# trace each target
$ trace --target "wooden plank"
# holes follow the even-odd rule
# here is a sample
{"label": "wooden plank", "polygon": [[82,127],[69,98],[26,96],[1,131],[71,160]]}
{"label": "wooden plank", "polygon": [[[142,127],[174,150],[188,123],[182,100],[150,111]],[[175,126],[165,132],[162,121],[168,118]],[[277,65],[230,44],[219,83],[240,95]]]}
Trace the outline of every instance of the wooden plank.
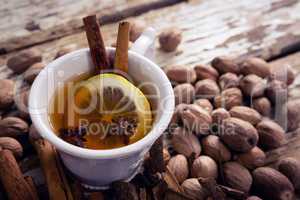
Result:
{"label": "wooden plank", "polygon": [[82,29],[83,25],[81,19],[88,14],[97,14],[100,18],[101,23],[104,24],[117,21],[129,16],[133,16],[150,10],[159,8],[177,3],[184,0],[108,0],[104,1],[96,0],[74,1],[71,0],[39,1],[32,3],[32,0],[6,0],[1,4],[0,13],[0,29],[1,33],[0,40],[0,55],[14,50],[23,48],[55,39],[77,32]]}
{"label": "wooden plank", "polygon": [[[172,53],[165,53],[158,49],[156,52],[156,62],[163,67],[178,64],[183,64],[192,66],[198,63],[206,63],[216,56],[226,54],[231,54],[240,57],[251,55],[258,55],[266,59],[270,59],[282,54],[291,49],[300,47],[297,45],[300,41],[300,17],[299,13],[300,5],[300,1],[290,0],[262,0],[256,3],[246,0],[239,1],[225,0],[221,3],[217,0],[205,1],[195,0],[190,3],[183,3],[157,10],[151,11],[136,18],[144,20],[159,31],[170,26],[175,26],[183,30],[183,41],[178,50]],[[49,62],[60,47],[72,44],[76,44],[78,48],[87,47],[85,36],[82,32],[76,34],[43,44],[32,47],[40,50],[44,53],[45,61]],[[106,43],[109,44],[116,38],[117,24],[104,25],[102,29]],[[1,56],[5,64],[5,57],[13,54]]]}

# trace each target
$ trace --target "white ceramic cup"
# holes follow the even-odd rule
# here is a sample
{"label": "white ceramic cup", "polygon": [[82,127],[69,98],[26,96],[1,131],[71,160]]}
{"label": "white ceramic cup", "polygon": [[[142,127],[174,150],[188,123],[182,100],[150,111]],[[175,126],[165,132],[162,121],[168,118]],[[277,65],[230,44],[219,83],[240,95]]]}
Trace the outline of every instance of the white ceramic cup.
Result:
{"label": "white ceramic cup", "polygon": [[[148,95],[153,95],[158,97],[150,103],[155,107],[156,113],[152,129],[145,137],[135,143],[119,148],[108,150],[94,150],[78,147],[68,143],[63,140],[56,135],[51,128],[48,117],[48,106],[52,96],[60,84],[73,77],[86,72],[90,72],[94,69],[90,56],[89,49],[83,49],[70,53],[59,58],[50,63],[37,77],[32,85],[29,100],[29,110],[32,121],[40,135],[51,143],[59,152],[64,164],[70,171],[75,176],[85,184],[94,188],[99,188],[107,186],[114,181],[119,180],[129,181],[137,173],[146,153],[148,152],[151,146],[167,127],[173,113],[174,105],[174,94],[170,83],[164,72],[153,62],[143,55],[153,56],[153,46],[155,35],[154,30],[150,28],[146,30],[133,46],[129,53],[129,75],[138,83],[146,82],[156,86],[156,90],[151,86],[147,88],[147,83],[145,87]],[[107,53],[115,52],[115,48],[107,47]]]}

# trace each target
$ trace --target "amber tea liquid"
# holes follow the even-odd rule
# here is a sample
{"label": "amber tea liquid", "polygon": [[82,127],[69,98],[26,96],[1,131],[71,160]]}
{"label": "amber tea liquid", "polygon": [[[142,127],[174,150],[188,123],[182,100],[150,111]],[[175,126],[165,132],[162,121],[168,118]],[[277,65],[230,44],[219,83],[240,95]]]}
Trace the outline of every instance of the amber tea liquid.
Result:
{"label": "amber tea liquid", "polygon": [[[124,141],[124,137],[117,134],[115,135],[104,135],[105,130],[105,126],[99,128],[99,120],[110,122],[114,116],[109,114],[105,115],[105,116],[96,109],[90,112],[86,113],[80,113],[76,112],[71,102],[74,97],[71,93],[72,89],[76,83],[86,80],[90,77],[90,75],[84,74],[79,76],[72,78],[64,83],[63,85],[59,86],[54,95],[51,99],[50,104],[48,109],[48,113],[50,124],[55,133],[63,139],[72,144],[86,148],[93,149],[111,149],[125,146],[133,143],[141,139],[150,131],[151,127],[138,126],[141,127],[136,130],[134,134],[129,137],[125,143]],[[131,112],[126,112],[124,116],[132,116]],[[68,140],[64,136],[66,131],[68,131]],[[88,127],[83,130],[81,127],[84,125],[86,127]]]}

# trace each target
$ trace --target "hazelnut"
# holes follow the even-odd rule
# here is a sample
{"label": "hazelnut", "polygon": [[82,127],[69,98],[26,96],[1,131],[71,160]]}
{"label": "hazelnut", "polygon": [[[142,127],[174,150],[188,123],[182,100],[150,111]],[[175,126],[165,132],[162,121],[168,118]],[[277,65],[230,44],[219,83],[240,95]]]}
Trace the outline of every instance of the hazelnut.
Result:
{"label": "hazelnut", "polygon": [[252,74],[245,76],[240,82],[240,87],[244,95],[254,98],[263,96],[265,91],[266,85],[264,80],[260,77],[254,74]]}
{"label": "hazelnut", "polygon": [[70,45],[60,48],[56,54],[54,59],[56,59],[71,52],[76,50],[76,45]]}
{"label": "hazelnut", "polygon": [[271,103],[268,99],[269,98],[263,97],[259,97],[261,98],[254,99],[252,103],[252,105],[253,109],[254,109],[259,112],[262,116],[268,117],[272,116],[271,115],[272,108]]}
{"label": "hazelnut", "polygon": [[181,118],[184,125],[188,130],[193,131],[198,135],[207,135],[209,132],[210,126],[212,122],[211,116],[210,115],[207,111],[200,107],[196,105],[190,104],[191,105],[187,105],[183,111],[181,113]]}
{"label": "hazelnut", "polygon": [[285,65],[279,64],[281,65],[272,65],[271,69],[271,73],[270,78],[272,80],[277,80],[286,83],[288,85],[292,84],[295,78],[295,73],[291,67],[290,65]]}
{"label": "hazelnut", "polygon": [[191,176],[195,178],[200,178],[198,177],[205,178],[217,178],[218,174],[218,167],[216,163],[213,159],[208,156],[203,156],[200,156],[196,159],[194,161],[192,165],[191,172]]}
{"label": "hazelnut", "polygon": [[294,99],[296,100],[292,100],[288,101],[284,107],[285,110],[286,108],[287,120],[287,125],[288,131],[292,131],[297,129],[299,127],[300,123],[300,114],[299,116],[300,110],[300,100],[298,99]]}
{"label": "hazelnut", "polygon": [[220,75],[219,81],[219,85],[222,91],[223,90],[230,88],[235,88],[239,86],[239,83],[240,79],[236,74],[232,73],[226,73],[221,76]]}
{"label": "hazelnut", "polygon": [[249,151],[245,153],[239,154],[237,156],[237,161],[244,166],[251,170],[256,168],[259,167],[263,166],[265,163],[266,156],[264,152],[259,148],[258,147],[254,147]]}
{"label": "hazelnut", "polygon": [[252,185],[254,193],[255,194],[263,199],[282,200],[290,200],[294,199],[294,188],[292,184],[288,179],[288,178],[276,170],[269,167],[262,167],[255,169],[252,174],[253,176],[253,185]]}
{"label": "hazelnut", "polygon": [[14,156],[18,157],[19,158],[21,157],[23,153],[23,149],[21,145],[16,139],[9,137],[0,137],[0,149],[7,149],[11,151],[12,153],[13,151]]}
{"label": "hazelnut", "polygon": [[1,131],[0,133],[0,137],[16,137],[24,134],[28,132],[28,125],[26,122],[19,118],[15,117],[7,117],[0,120],[0,127]]}
{"label": "hazelnut", "polygon": [[187,179],[189,172],[188,166],[188,162],[185,156],[178,154],[170,159],[168,165],[167,165],[168,167],[174,175],[178,182],[181,183],[185,180]]}
{"label": "hazelnut", "polygon": [[163,157],[165,165],[167,165],[171,157],[171,156],[169,152],[166,148],[163,148]]}
{"label": "hazelnut", "polygon": [[179,124],[182,124],[181,114],[183,111],[188,105],[189,104],[180,104],[176,106],[175,109],[175,110],[171,119],[170,125],[174,126],[175,124],[175,126]]}
{"label": "hazelnut", "polygon": [[223,74],[229,72],[238,74],[240,70],[240,68],[239,66],[233,58],[228,56],[221,56],[213,59],[211,63],[214,68],[221,74]]}
{"label": "hazelnut", "polygon": [[211,66],[209,65],[196,65],[194,69],[196,73],[197,77],[198,80],[209,79],[216,81],[217,81],[217,80],[219,76],[219,74],[217,70]]}
{"label": "hazelnut", "polygon": [[223,108],[219,108],[214,110],[213,110],[211,114],[213,124],[220,125],[223,120],[228,118],[230,117],[230,113],[225,109]]}
{"label": "hazelnut", "polygon": [[9,58],[7,62],[7,67],[13,71],[14,73],[21,74],[33,64],[39,62],[41,62],[42,58],[41,53],[35,50],[25,50],[27,51],[23,51]]}
{"label": "hazelnut", "polygon": [[196,83],[195,88],[196,97],[199,98],[204,98],[211,99],[213,98],[220,93],[220,90],[216,82],[210,79],[203,79],[205,80],[201,80]]}
{"label": "hazelnut", "polygon": [[254,74],[262,78],[264,78],[270,75],[270,70],[271,68],[269,64],[264,60],[260,58],[252,57],[253,58],[249,58],[244,61],[241,67],[241,70],[242,74],[246,75],[250,74]]}
{"label": "hazelnut", "polygon": [[224,90],[218,95],[214,98],[214,103],[217,108],[223,107],[228,110],[230,110],[232,107],[242,105],[243,99],[243,97],[241,91],[237,88],[230,88],[225,90]]}
{"label": "hazelnut", "polygon": [[246,152],[253,148],[257,144],[258,140],[258,135],[257,131],[254,126],[250,123],[246,121],[236,118],[231,117],[226,119],[222,122],[220,137],[223,142],[231,149],[238,152]]}
{"label": "hazelnut", "polygon": [[288,94],[287,85],[283,82],[276,80],[272,80],[274,81],[269,82],[266,89],[266,95],[270,100],[273,104],[278,103],[286,102],[287,98],[288,98]]}
{"label": "hazelnut", "polygon": [[191,179],[186,179],[181,185],[185,194],[190,197],[194,200],[202,200],[206,199],[209,193],[209,191],[201,185],[197,179],[195,178],[189,178]]}
{"label": "hazelnut", "polygon": [[198,106],[199,106],[205,110],[209,113],[211,113],[213,109],[213,107],[209,100],[205,99],[198,99],[196,100],[195,100],[193,104],[194,104]]}
{"label": "hazelnut", "polygon": [[222,142],[219,138],[218,136],[213,135],[209,135],[201,140],[201,142],[204,154],[209,156],[215,160],[217,162],[221,161],[222,162],[229,161],[231,158],[231,153],[229,150]]}
{"label": "hazelnut", "polygon": [[23,119],[27,120],[31,118],[30,117],[28,109],[28,105],[29,91],[30,93],[29,89],[24,89],[24,90],[19,92],[15,97],[15,103],[17,108],[19,112],[19,116]]}
{"label": "hazelnut", "polygon": [[129,39],[131,42],[135,42],[140,36],[146,28],[146,24],[145,21],[141,20],[134,20],[130,22]]}
{"label": "hazelnut", "polygon": [[278,170],[288,178],[293,185],[296,190],[299,191],[300,189],[300,161],[297,160],[293,158],[289,157],[281,160],[280,161],[278,166]]}
{"label": "hazelnut", "polygon": [[281,146],[285,141],[285,133],[281,126],[280,126],[275,122],[268,119],[265,119],[258,123],[256,127],[259,135],[259,146],[260,146],[264,149],[268,150],[277,148]]}
{"label": "hazelnut", "polygon": [[233,117],[238,118],[243,120],[246,121],[247,121],[253,125],[255,125],[261,121],[261,115],[255,110],[246,106],[236,106],[232,108],[231,108],[229,112],[232,118]]}
{"label": "hazelnut", "polygon": [[256,196],[251,196],[246,199],[247,200],[262,200],[262,199]]}
{"label": "hazelnut", "polygon": [[195,90],[193,86],[191,84],[187,83],[177,85],[174,89],[175,103],[177,105],[181,103],[183,103],[190,104],[194,99],[195,94]]}
{"label": "hazelnut", "polygon": [[228,162],[223,165],[224,180],[226,184],[227,185],[232,188],[243,191],[243,192],[248,193],[250,189],[252,182],[252,177],[250,173],[247,169],[238,163],[236,162]]}
{"label": "hazelnut", "polygon": [[0,109],[6,109],[13,105],[14,101],[14,94],[15,82],[9,79],[1,79],[0,82]]}
{"label": "hazelnut", "polygon": [[32,83],[40,72],[45,66],[43,63],[39,62],[32,65],[32,66],[27,69],[24,73],[24,80],[28,82],[28,83]]}
{"label": "hazelnut", "polygon": [[166,74],[168,78],[172,81],[179,83],[191,83],[195,82],[196,78],[196,72],[192,68],[185,66],[172,66],[166,69]]}
{"label": "hazelnut", "polygon": [[170,28],[163,30],[158,36],[161,49],[166,52],[171,52],[176,50],[178,45],[179,45],[182,39],[181,31],[179,29],[175,28]]}
{"label": "hazelnut", "polygon": [[197,158],[199,156],[201,151],[201,147],[200,143],[198,139],[194,134],[189,132],[186,129],[179,127],[173,131],[171,141],[173,147],[175,151],[186,156],[186,157],[190,157],[193,152]]}

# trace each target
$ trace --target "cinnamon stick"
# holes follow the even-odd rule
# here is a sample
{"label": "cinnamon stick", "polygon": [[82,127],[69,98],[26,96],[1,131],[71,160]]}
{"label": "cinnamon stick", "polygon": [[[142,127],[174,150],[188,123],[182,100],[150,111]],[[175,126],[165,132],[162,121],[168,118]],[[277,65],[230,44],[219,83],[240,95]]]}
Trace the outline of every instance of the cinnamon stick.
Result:
{"label": "cinnamon stick", "polygon": [[92,15],[84,18],[83,19],[84,24],[87,38],[90,50],[90,55],[91,53],[92,60],[96,69],[96,73],[100,73],[102,70],[106,70],[110,68],[109,65],[109,61],[106,52],[105,47],[98,22],[97,23],[96,15]]}
{"label": "cinnamon stick", "polygon": [[32,177],[30,176],[26,176],[24,177],[25,181],[29,184],[28,185],[30,188],[32,192],[32,194],[34,194],[36,199],[38,199],[38,195],[37,190]]}
{"label": "cinnamon stick", "polygon": [[128,72],[128,54],[129,36],[129,26],[130,26],[129,22],[128,22],[124,21],[126,22],[121,22],[119,25],[117,40],[115,56],[114,65],[114,69],[116,69],[126,73]]}
{"label": "cinnamon stick", "polygon": [[34,200],[38,199],[36,194],[32,191],[31,187],[29,186],[27,182],[24,178],[18,165],[14,157],[13,153],[9,150],[4,149],[0,151],[0,178],[3,185],[7,193],[9,199],[12,200]]}
{"label": "cinnamon stick", "polygon": [[40,159],[41,164],[46,180],[48,188],[50,200],[54,200],[58,199],[63,200],[73,200],[73,197],[71,192],[70,187],[65,176],[61,167],[61,165],[58,161],[58,156],[56,151],[52,145],[50,143],[43,139],[39,139],[35,141],[34,140],[34,145]]}

